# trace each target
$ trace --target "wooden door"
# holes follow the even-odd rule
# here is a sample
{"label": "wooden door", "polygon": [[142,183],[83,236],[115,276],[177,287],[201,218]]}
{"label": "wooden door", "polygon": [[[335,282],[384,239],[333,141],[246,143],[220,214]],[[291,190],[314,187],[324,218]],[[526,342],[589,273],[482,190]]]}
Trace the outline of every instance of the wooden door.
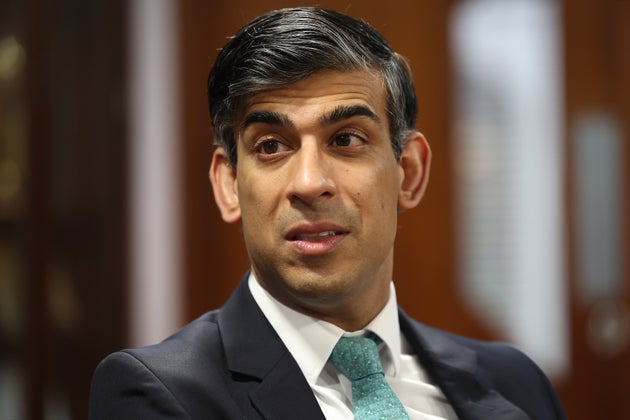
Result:
{"label": "wooden door", "polygon": [[[629,348],[630,322],[630,247],[630,145],[628,141],[630,133],[630,3],[626,1],[573,0],[564,2],[564,13],[567,146],[567,210],[571,316],[571,369],[568,376],[558,386],[571,419],[630,418],[630,407],[626,401],[630,384],[630,352]],[[601,185],[588,185],[594,181]]]}

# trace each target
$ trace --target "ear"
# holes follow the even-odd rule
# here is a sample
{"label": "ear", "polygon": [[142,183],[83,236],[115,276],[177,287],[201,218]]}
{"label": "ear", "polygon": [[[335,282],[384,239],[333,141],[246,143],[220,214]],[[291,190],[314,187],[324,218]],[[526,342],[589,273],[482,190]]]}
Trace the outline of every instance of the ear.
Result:
{"label": "ear", "polygon": [[398,206],[401,211],[412,209],[418,205],[422,198],[428,184],[431,159],[431,150],[427,141],[423,135],[416,131],[411,133],[402,151],[399,164],[402,172],[402,176],[401,185],[398,198]]}
{"label": "ear", "polygon": [[234,223],[241,219],[241,213],[237,190],[236,168],[230,162],[226,152],[222,147],[218,147],[214,152],[209,174],[210,181],[212,185],[214,194],[215,201],[221,213],[223,220],[228,223]]}

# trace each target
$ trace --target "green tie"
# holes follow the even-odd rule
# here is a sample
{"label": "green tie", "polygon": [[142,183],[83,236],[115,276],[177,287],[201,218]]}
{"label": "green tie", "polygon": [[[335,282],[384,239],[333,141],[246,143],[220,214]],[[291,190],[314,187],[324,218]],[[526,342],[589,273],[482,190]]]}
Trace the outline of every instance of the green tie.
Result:
{"label": "green tie", "polygon": [[409,419],[402,404],[385,380],[376,342],[372,338],[362,337],[342,337],[333,350],[330,360],[335,367],[352,382],[352,394],[355,419],[365,420],[384,419],[390,420],[399,419]]}

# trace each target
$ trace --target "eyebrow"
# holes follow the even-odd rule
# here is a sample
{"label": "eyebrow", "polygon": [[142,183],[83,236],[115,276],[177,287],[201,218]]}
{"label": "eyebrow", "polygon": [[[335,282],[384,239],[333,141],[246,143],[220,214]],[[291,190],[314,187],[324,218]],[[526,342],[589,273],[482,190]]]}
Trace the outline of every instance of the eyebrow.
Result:
{"label": "eyebrow", "polygon": [[[319,125],[324,126],[330,125],[355,117],[366,117],[380,124],[381,120],[375,112],[366,105],[341,105],[336,107],[331,111],[323,115],[319,119]],[[280,126],[291,128],[296,127],[287,115],[271,111],[257,111],[249,113],[245,117],[241,129],[244,130],[251,125],[258,123]]]}
{"label": "eyebrow", "polygon": [[344,120],[359,116],[366,117],[378,123],[382,121],[373,110],[364,105],[339,105],[330,112],[324,115],[320,119],[320,123],[322,126],[334,124]]}
{"label": "eyebrow", "polygon": [[258,111],[247,114],[243,122],[241,130],[245,130],[249,126],[253,124],[259,123],[289,127],[290,128],[294,127],[294,125],[287,115],[271,111]]}

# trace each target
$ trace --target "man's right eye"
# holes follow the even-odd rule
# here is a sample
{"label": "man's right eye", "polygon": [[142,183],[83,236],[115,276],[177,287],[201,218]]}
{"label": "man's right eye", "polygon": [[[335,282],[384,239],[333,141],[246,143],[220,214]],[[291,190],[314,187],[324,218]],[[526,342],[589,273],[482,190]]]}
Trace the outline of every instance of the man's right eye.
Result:
{"label": "man's right eye", "polygon": [[257,153],[265,154],[266,155],[270,155],[278,153],[282,151],[287,148],[282,143],[276,140],[267,140],[258,144],[256,148]]}

